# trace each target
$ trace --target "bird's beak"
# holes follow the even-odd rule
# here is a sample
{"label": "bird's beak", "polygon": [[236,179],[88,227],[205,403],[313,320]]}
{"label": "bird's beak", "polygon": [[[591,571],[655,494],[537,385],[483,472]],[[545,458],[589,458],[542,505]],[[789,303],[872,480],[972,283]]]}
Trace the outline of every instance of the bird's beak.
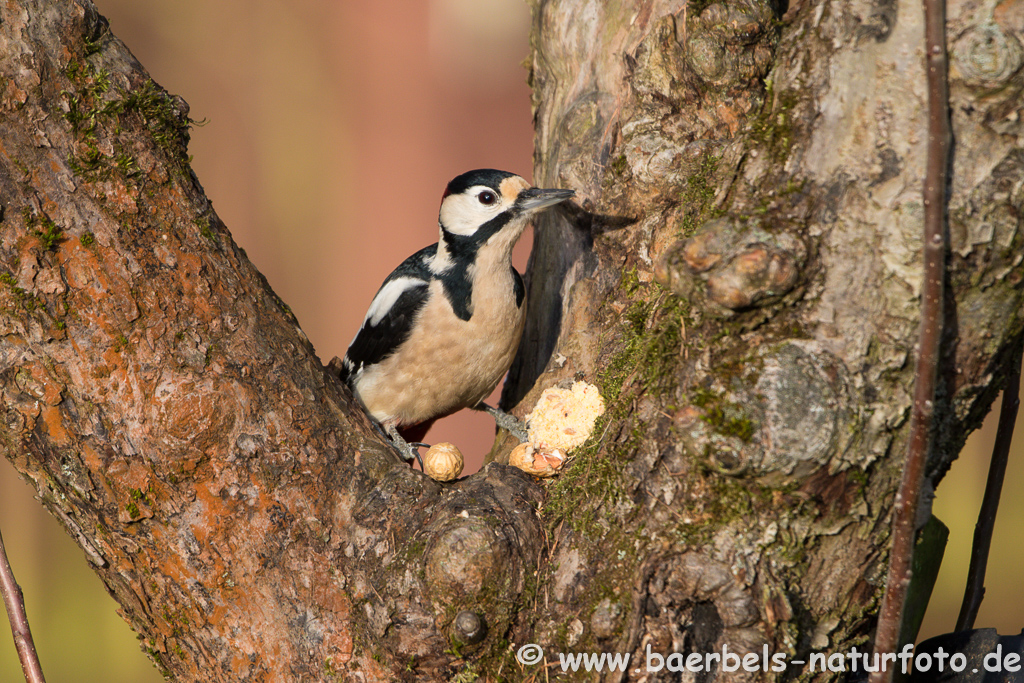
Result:
{"label": "bird's beak", "polygon": [[538,211],[571,198],[575,195],[575,191],[563,189],[551,189],[529,188],[520,192],[516,201],[516,205],[522,213],[530,213]]}

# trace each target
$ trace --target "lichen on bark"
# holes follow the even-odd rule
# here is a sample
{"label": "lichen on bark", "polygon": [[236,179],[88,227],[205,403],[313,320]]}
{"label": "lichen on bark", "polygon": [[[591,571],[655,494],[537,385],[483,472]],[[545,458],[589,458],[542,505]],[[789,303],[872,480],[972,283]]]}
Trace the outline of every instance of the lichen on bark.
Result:
{"label": "lichen on bark", "polygon": [[[548,490],[551,529],[574,529],[550,559],[556,567],[579,567],[574,580],[589,586],[614,573],[615,558],[635,558],[626,573],[646,596],[635,605],[601,609],[600,633],[617,633],[615,642],[585,629],[571,649],[634,648],[659,632],[664,652],[701,644],[748,651],[756,641],[728,634],[718,609],[664,581],[649,582],[684,553],[711,575],[723,562],[758,614],[746,626],[774,650],[794,654],[865,641],[885,568],[886,521],[905,441],[919,304],[923,106],[922,22],[915,12],[862,2],[798,3],[783,9],[766,4],[642,3],[622,22],[622,6],[549,1],[536,5],[533,68],[538,141],[553,141],[538,152],[539,177],[580,189],[584,216],[562,214],[561,229],[540,232],[529,276],[557,283],[531,292],[531,307],[562,312],[530,320],[527,335],[563,321],[552,349],[525,348],[521,367],[543,368],[526,375],[525,411],[540,389],[570,376],[594,377],[613,401],[599,442]],[[929,482],[935,484],[999,389],[1005,354],[1021,337],[1020,170],[1013,140],[1020,140],[1019,105],[1009,105],[1022,86],[1013,57],[1021,35],[1006,7],[987,13],[966,2],[950,5],[950,33],[969,45],[977,22],[999,34],[998,84],[952,70],[952,108],[958,140],[997,151],[994,156],[958,154],[951,206],[953,307],[940,429]],[[629,216],[629,228],[598,232],[570,258],[563,247],[590,219]],[[647,356],[669,317],[679,322],[674,355]],[[606,596],[566,594],[562,613],[596,611]],[[665,627],[653,602],[676,610]],[[578,126],[581,106],[594,126]],[[984,260],[995,257],[998,285]],[[819,586],[824,576],[832,576],[828,595]],[[996,258],[999,230],[1007,248]]]}

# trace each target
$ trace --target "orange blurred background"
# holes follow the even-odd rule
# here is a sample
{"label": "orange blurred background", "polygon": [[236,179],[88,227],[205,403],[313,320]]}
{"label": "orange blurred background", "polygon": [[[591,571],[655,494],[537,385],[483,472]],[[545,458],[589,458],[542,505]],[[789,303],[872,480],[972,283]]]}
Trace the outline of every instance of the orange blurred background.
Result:
{"label": "orange blurred background", "polygon": [[[327,2],[319,0],[95,0],[99,10],[159,84],[190,102],[192,118],[209,121],[192,132],[193,166],[214,206],[241,246],[294,313],[324,362],[343,354],[381,280],[406,256],[437,239],[436,214],[446,181],[470,168],[495,167],[530,177],[532,158],[530,95],[522,62],[528,51],[529,10],[523,0],[376,0],[372,2]],[[17,577],[25,592],[30,620],[48,681],[117,683],[161,681],[78,548],[36,501],[9,464],[0,460],[0,524]],[[974,521],[981,497],[994,426],[994,414],[940,487],[935,513],[952,528],[947,555],[922,637],[951,630],[961,599]],[[1014,634],[1021,629],[1019,568],[1024,560],[1016,524],[1024,519],[1024,497],[1016,495],[1024,481],[1024,423],[1009,471],[989,572],[988,593],[978,624]],[[493,436],[493,422],[486,416],[465,411],[436,425],[427,440],[456,442],[468,456],[467,472],[475,471]],[[22,680],[10,633],[0,628],[0,682]],[[517,250],[516,266],[523,271],[531,239],[529,232]]]}

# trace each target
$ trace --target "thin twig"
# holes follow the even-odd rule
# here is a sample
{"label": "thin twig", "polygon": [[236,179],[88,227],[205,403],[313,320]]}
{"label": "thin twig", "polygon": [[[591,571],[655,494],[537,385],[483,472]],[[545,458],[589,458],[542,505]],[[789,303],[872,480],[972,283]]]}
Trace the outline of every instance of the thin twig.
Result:
{"label": "thin twig", "polygon": [[25,610],[22,592],[15,580],[7,556],[3,542],[2,535],[0,533],[0,588],[11,625],[16,648],[27,683],[45,683],[42,671],[35,648]]}
{"label": "thin twig", "polygon": [[[924,9],[928,110],[927,166],[923,192],[924,210],[924,280],[922,292],[921,323],[909,446],[901,483],[894,502],[892,537],[889,570],[875,637],[874,653],[896,653],[911,573],[911,565],[924,469],[932,438],[932,422],[937,372],[943,328],[943,305],[946,249],[946,195],[950,137],[947,80],[947,56],[945,40],[945,0],[923,0]],[[871,674],[870,683],[887,683],[892,680],[892,666]]]}
{"label": "thin twig", "polygon": [[991,459],[986,487],[973,538],[972,551],[964,597],[955,630],[959,631],[972,630],[984,595],[984,582],[989,552],[1015,424],[1019,406],[1019,392],[1022,359],[1018,356],[1004,392],[995,442]]}

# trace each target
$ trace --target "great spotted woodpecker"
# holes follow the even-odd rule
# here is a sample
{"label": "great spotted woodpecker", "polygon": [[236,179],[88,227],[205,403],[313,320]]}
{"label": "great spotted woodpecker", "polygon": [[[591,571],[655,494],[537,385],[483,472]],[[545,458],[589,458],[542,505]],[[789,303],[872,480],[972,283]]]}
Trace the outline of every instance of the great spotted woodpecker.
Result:
{"label": "great spotted woodpecker", "polygon": [[573,190],[535,188],[516,174],[490,169],[472,170],[453,179],[444,190],[439,215],[440,240],[409,257],[386,278],[370,305],[362,324],[337,370],[369,414],[381,425],[405,460],[418,459],[418,443],[435,420],[467,407],[490,412],[497,422],[524,441],[525,435],[516,419],[483,403],[507,372],[519,345],[525,321],[525,291],[522,279],[511,263],[511,251],[534,214],[574,196]]}

